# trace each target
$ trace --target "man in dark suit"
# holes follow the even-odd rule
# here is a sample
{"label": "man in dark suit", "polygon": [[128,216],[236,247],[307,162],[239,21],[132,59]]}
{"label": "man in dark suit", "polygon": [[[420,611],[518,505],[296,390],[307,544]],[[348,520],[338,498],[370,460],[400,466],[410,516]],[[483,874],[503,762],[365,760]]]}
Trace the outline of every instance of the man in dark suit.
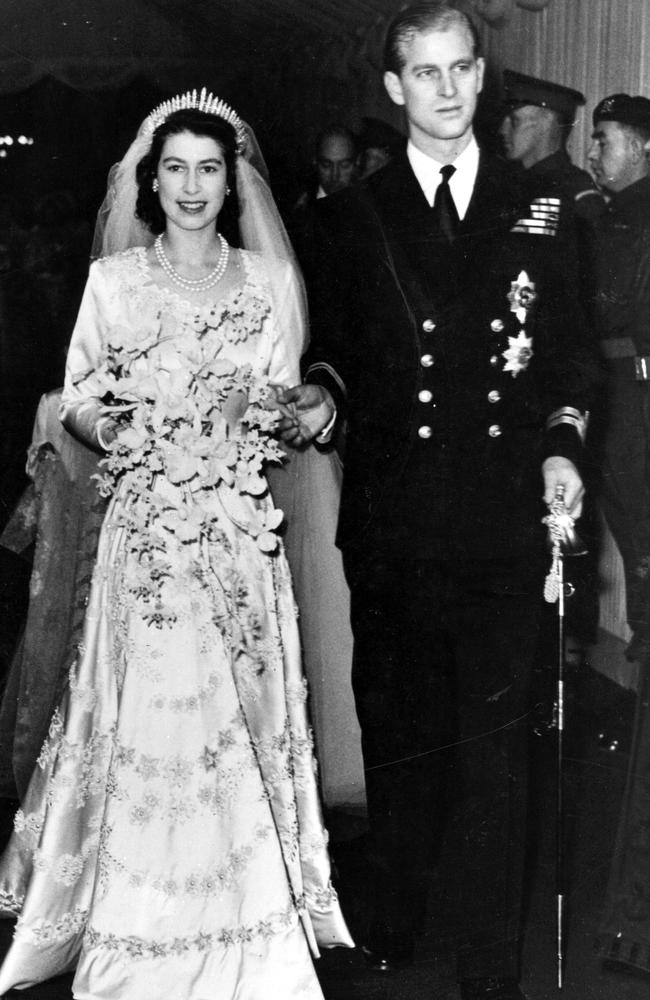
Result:
{"label": "man in dark suit", "polygon": [[342,124],[331,123],[317,136],[313,166],[313,175],[310,185],[302,191],[286,220],[288,231],[305,278],[309,280],[316,265],[314,254],[314,231],[316,208],[320,201],[354,183],[358,175],[358,141],[352,131]]}
{"label": "man in dark suit", "polygon": [[[366,771],[374,911],[366,944],[367,959],[378,970],[409,960],[424,907],[423,873],[435,860],[443,826],[445,773],[461,791],[463,859],[458,875],[465,928],[457,966],[463,1000],[520,998],[518,945],[524,854],[528,685],[537,637],[545,556],[544,507],[562,489],[569,512],[579,514],[583,486],[578,470],[584,409],[593,371],[583,320],[554,245],[558,218],[544,204],[521,201],[509,169],[479,152],[471,127],[484,70],[475,29],[465,14],[446,3],[424,2],[398,13],[387,34],[385,83],[391,98],[405,109],[409,135],[407,151],[375,175],[323,203],[319,268],[311,289],[313,337],[305,383],[284,393],[283,437],[296,445],[329,434],[335,418],[347,418],[347,443],[338,535],[351,592],[351,613],[355,644],[353,680]],[[458,750],[448,767],[448,747],[454,743]]]}

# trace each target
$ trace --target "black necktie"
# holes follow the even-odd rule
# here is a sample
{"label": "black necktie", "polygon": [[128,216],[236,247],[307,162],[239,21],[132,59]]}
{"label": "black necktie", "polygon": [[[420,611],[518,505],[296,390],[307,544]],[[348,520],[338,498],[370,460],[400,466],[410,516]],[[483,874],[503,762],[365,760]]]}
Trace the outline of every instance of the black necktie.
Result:
{"label": "black necktie", "polygon": [[442,179],[436,191],[433,207],[433,212],[441,232],[449,243],[453,242],[458,230],[459,218],[450,188],[449,181],[455,170],[454,165],[449,164],[442,167],[440,171]]}

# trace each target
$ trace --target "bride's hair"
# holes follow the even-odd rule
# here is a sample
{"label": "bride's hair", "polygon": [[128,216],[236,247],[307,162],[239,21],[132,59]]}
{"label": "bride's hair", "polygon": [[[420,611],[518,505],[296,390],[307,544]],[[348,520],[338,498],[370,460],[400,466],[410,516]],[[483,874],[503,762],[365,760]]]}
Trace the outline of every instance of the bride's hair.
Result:
{"label": "bride's hair", "polygon": [[240,246],[238,219],[240,213],[236,180],[237,136],[234,128],[230,123],[215,115],[192,109],[183,109],[170,114],[154,132],[150,149],[138,163],[136,168],[137,196],[135,214],[154,235],[163,232],[167,222],[157,194],[152,188],[166,139],[170,136],[188,132],[200,137],[212,138],[220,147],[225,158],[227,181],[230,192],[226,197],[218,218],[218,227],[231,245]]}

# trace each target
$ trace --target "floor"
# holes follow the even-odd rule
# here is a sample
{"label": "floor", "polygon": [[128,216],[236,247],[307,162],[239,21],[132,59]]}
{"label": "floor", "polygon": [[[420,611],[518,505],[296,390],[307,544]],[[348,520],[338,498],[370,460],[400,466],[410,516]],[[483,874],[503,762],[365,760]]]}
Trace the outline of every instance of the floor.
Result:
{"label": "floor", "polygon": [[[564,822],[567,861],[564,983],[561,991],[557,988],[555,846],[555,759],[554,733],[533,738],[533,786],[535,790],[532,827],[536,833],[531,849],[530,879],[523,964],[523,987],[529,1000],[649,1000],[650,978],[603,965],[594,947],[627,765],[627,746],[633,710],[633,696],[586,666],[570,680],[572,694],[567,706],[566,758],[564,772],[565,811]],[[454,927],[461,916],[454,909],[448,874],[453,870],[453,851],[449,846],[439,870],[431,875],[429,914],[419,938],[414,966],[386,977],[368,970],[359,951],[336,950],[323,955],[317,966],[326,1000],[459,1000],[453,965]],[[333,854],[342,902],[353,933],[358,938],[364,922],[362,844],[363,817],[338,811],[329,817]],[[72,977],[66,976],[24,991],[12,991],[7,997],[29,1000],[70,1000]],[[0,924],[0,948],[4,950],[12,932],[9,923]],[[0,810],[0,835],[6,838],[9,828],[9,810]],[[618,750],[607,749],[614,738],[619,741]],[[445,900],[444,908],[435,901]]]}

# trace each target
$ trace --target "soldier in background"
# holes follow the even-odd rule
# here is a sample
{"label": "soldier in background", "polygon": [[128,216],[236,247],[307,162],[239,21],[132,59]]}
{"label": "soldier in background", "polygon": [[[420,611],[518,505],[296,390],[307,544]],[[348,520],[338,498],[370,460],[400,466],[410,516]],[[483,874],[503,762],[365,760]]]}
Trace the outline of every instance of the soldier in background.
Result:
{"label": "soldier in background", "polygon": [[607,407],[602,413],[602,499],[607,521],[619,547],[625,567],[628,621],[634,635],[627,657],[645,662],[650,655],[650,296],[650,165],[645,147],[650,139],[650,99],[617,94],[600,101],[593,114],[594,128],[589,158],[597,182],[610,198],[607,210],[596,226],[596,286],[595,309],[600,348],[606,375]]}
{"label": "soldier in background", "polygon": [[504,93],[506,112],[500,128],[506,157],[521,164],[532,186],[547,195],[556,195],[561,202],[560,222],[564,225],[565,217],[573,216],[593,222],[604,211],[605,201],[589,174],[572,163],[566,147],[575,120],[577,108],[585,103],[585,97],[576,90],[506,69],[503,74]]}
{"label": "soldier in background", "polygon": [[606,519],[624,559],[628,623],[634,634],[625,654],[639,665],[639,687],[628,774],[600,934],[600,953],[637,973],[650,973],[650,856],[647,845],[650,826],[650,603],[650,163],[650,99],[616,93],[599,102],[594,112],[590,164],[597,182],[609,197],[608,209],[597,223],[597,294],[595,304],[601,354],[606,374],[607,408],[600,414],[599,439],[602,450],[602,501]]}

